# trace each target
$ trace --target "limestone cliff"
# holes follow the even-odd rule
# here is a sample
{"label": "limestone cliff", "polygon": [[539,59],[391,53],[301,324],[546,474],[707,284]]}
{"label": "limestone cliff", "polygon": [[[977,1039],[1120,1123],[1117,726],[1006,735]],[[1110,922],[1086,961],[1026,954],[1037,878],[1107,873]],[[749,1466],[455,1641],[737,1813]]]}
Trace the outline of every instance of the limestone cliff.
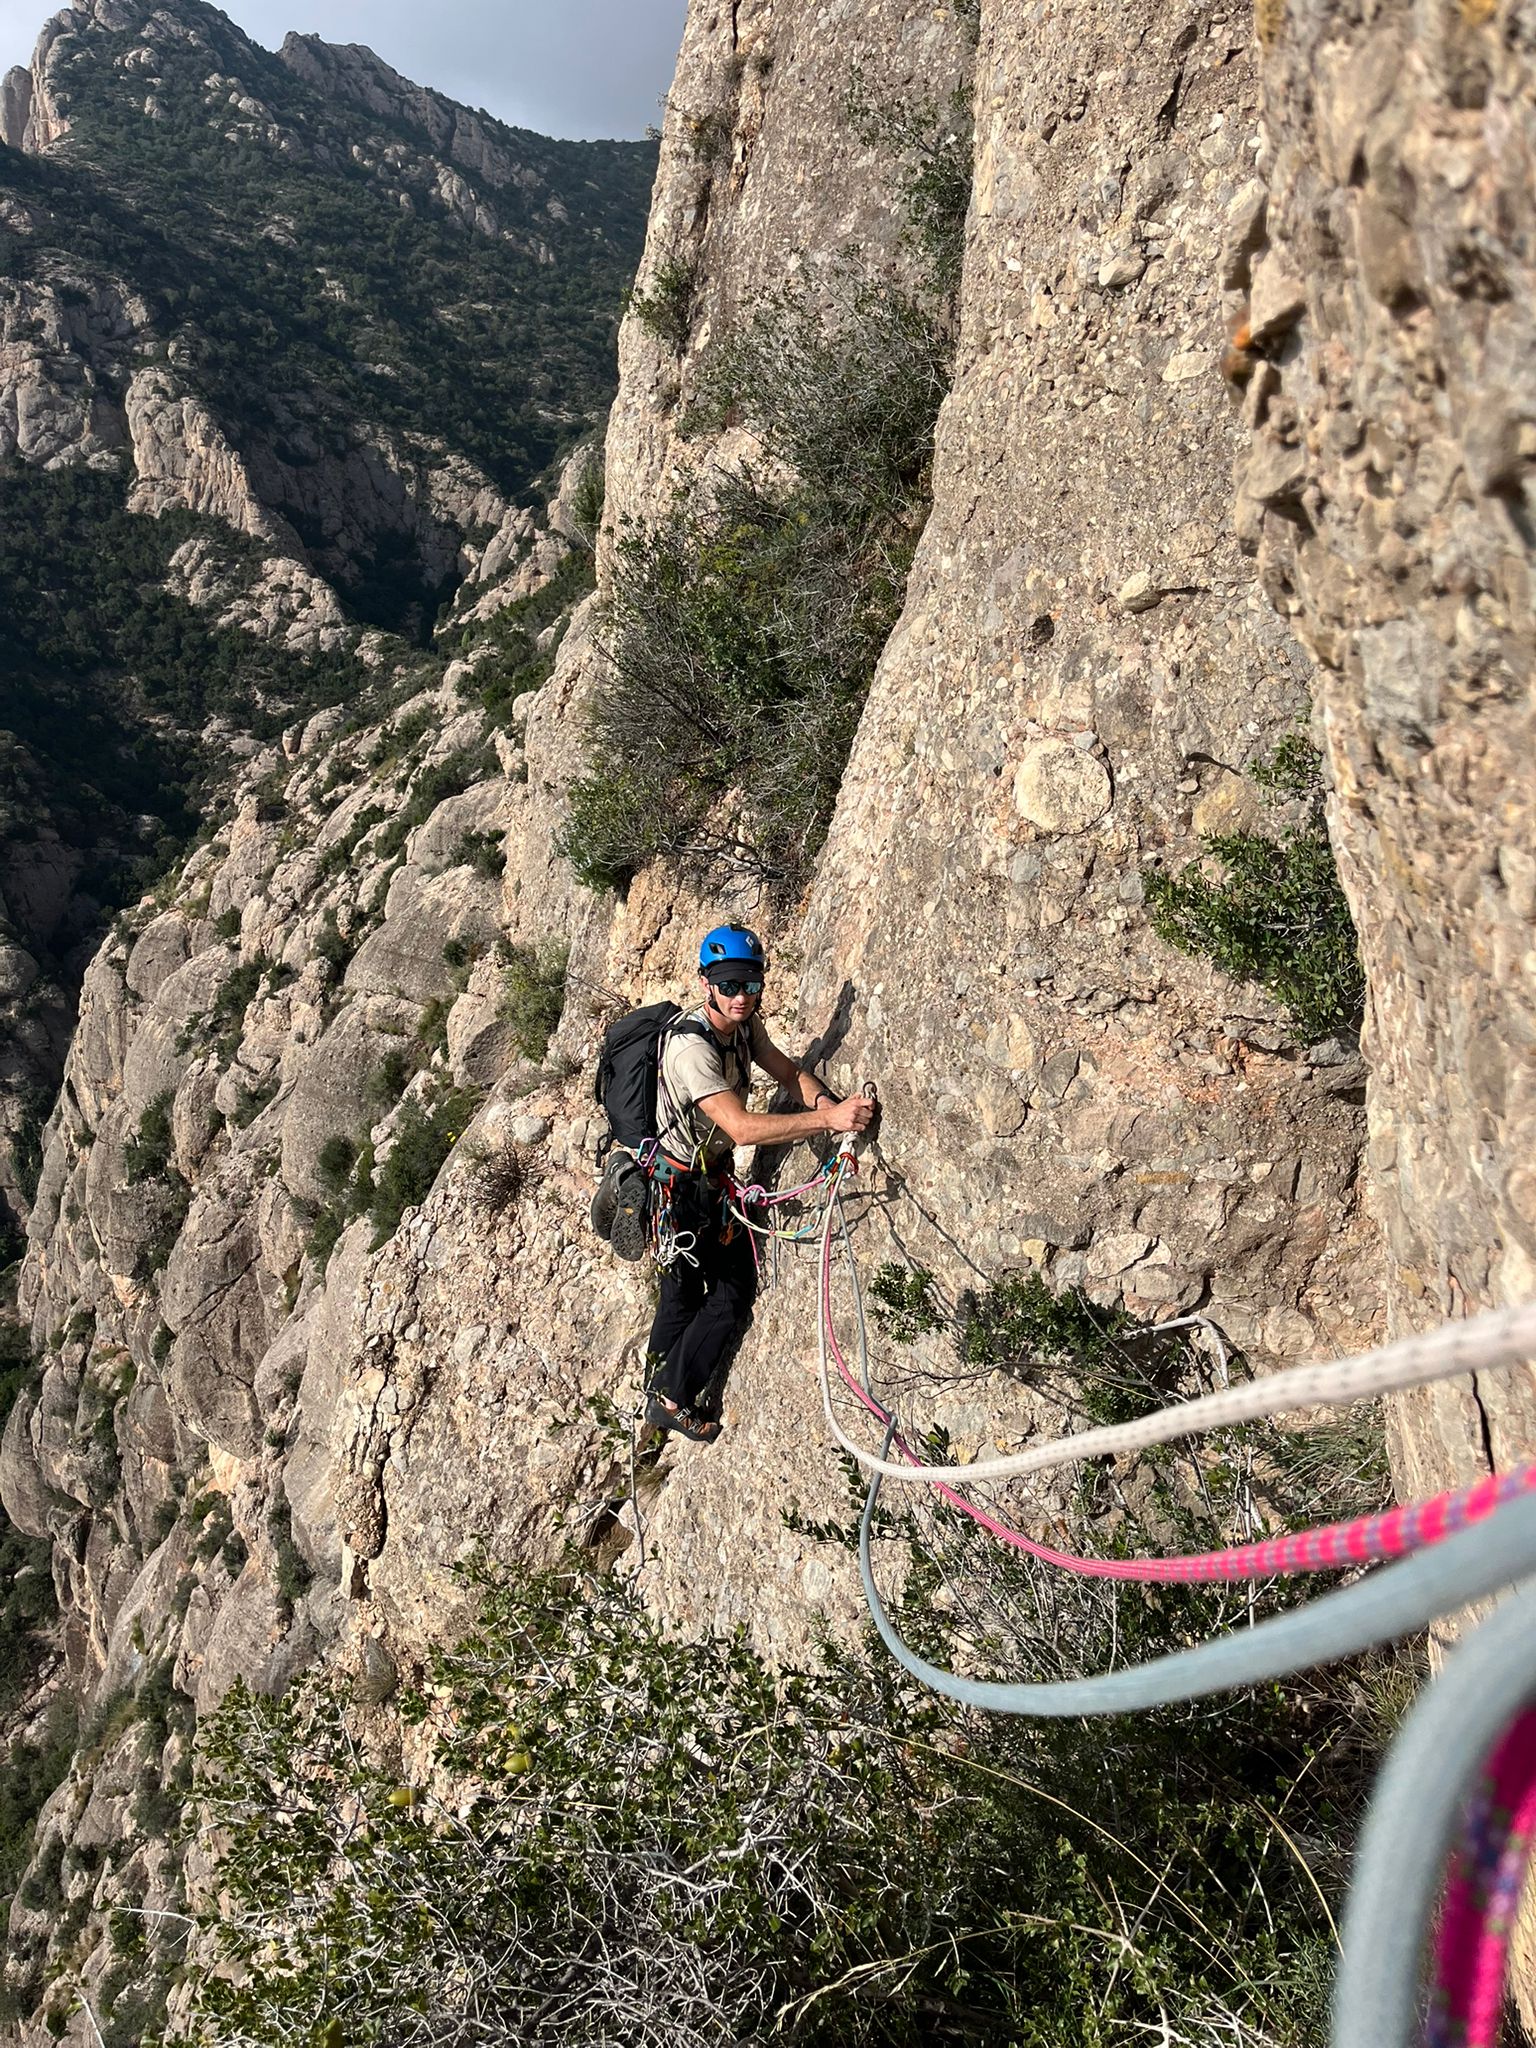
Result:
{"label": "limestone cliff", "polygon": [[[168,1662],[178,1691],[206,1708],[237,1674],[271,1688],[323,1653],[369,1682],[415,1663],[456,1614],[451,1565],[469,1538],[510,1560],[545,1555],[574,1534],[616,1555],[670,1622],[736,1623],[785,1656],[857,1612],[849,1562],[782,1512],[840,1507],[814,1393],[814,1276],[787,1253],[731,1375],[718,1447],[669,1449],[644,1491],[644,1570],[614,1412],[636,1393],[650,1308],[644,1275],[611,1263],[585,1224],[594,1130],[586,1068],[603,1018],[628,1000],[686,990],[697,929],[728,907],[767,926],[773,1033],[845,1084],[878,1079],[886,1115],[855,1217],[860,1261],[916,1260],[951,1298],[1024,1267],[1150,1319],[1199,1310],[1263,1368],[1368,1342],[1387,1327],[1531,1293],[1529,615],[1529,45],[1516,8],[1377,9],[1368,28],[1333,5],[1039,8],[694,0],[668,112],[637,306],[672,292],[671,326],[635,314],[621,332],[596,598],[580,604],[538,692],[502,706],[473,658],[373,730],[312,718],[243,770],[236,816],[93,962],[46,1151],[21,1291],[44,1364],[5,1431],[0,1493],[17,1523],[54,1541],[72,1672],[105,1695]],[[605,655],[601,611],[623,533],[660,524],[679,493],[761,457],[739,421],[703,435],[689,413],[713,349],[792,275],[832,319],[848,263],[885,285],[914,278],[890,154],[849,130],[853,77],[883,103],[974,87],[975,176],[928,518],[806,897],[699,897],[651,867],[618,899],[582,888],[557,848]],[[1330,824],[1368,969],[1368,1031],[1306,1043],[1276,1002],[1163,944],[1148,921],[1148,885],[1260,817],[1252,768],[1303,721],[1327,743]],[[1528,1374],[1402,1410],[1395,1429],[1399,1478],[1414,1489],[1530,1449]],[[283,62],[426,136],[463,171],[494,179],[476,134],[370,59],[294,41]],[[960,1379],[937,1338],[914,1354],[923,1410],[967,1450],[1062,1419],[1012,1381]],[[109,1904],[129,1869],[155,1906],[174,1880],[131,1835],[106,1873],[74,1870],[70,1896]],[[45,1810],[38,1843],[76,1838],[96,1791],[82,1766]],[[565,973],[563,1014],[542,1051],[527,994]],[[524,564],[532,541],[510,507],[487,554]],[[49,1933],[20,1912],[17,1938],[41,1954]]]}

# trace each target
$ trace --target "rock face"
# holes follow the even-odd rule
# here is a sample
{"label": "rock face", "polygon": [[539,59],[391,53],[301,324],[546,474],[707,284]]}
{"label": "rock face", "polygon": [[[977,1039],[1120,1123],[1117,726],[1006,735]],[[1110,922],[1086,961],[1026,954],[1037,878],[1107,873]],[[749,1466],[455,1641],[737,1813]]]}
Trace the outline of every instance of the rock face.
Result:
{"label": "rock face", "polygon": [[[689,992],[697,931],[731,912],[763,926],[774,958],[769,1028],[844,1089],[875,1079],[885,1117],[849,1212],[858,1262],[926,1265],[948,1301],[1025,1270],[1149,1321],[1204,1315],[1261,1370],[1533,1290],[1531,523],[1530,45],[1514,14],[1377,7],[1368,24],[1324,0],[1229,13],[1093,0],[1056,22],[995,0],[973,10],[694,0],[669,110],[640,289],[687,274],[681,334],[625,322],[597,579],[611,582],[616,534],[656,523],[701,475],[754,457],[748,434],[683,431],[704,359],[791,274],[829,305],[850,248],[876,284],[914,281],[889,152],[849,139],[848,84],[902,102],[975,83],[975,180],[929,517],[806,900],[775,905],[742,886],[706,901],[652,868],[619,901],[584,890],[558,850],[587,707],[605,675],[600,597],[562,625],[554,673],[496,724],[481,707],[482,648],[370,730],[323,713],[237,770],[235,815],[90,966],[32,1216],[22,1295],[43,1360],[0,1450],[0,1496],[20,1527],[53,1537],[79,1674],[133,1673],[146,1641],[204,1709],[236,1675],[273,1688],[322,1651],[405,1674],[459,1615],[452,1566],[467,1540],[518,1561],[579,1539],[618,1554],[649,1602],[679,1628],[738,1624],[786,1659],[859,1612],[849,1560],[805,1530],[846,1507],[818,1413],[814,1259],[786,1247],[728,1380],[723,1440],[706,1454],[672,1443],[633,1501],[621,1418],[639,1390],[651,1305],[645,1273],[609,1260],[586,1225],[596,1127],[587,1075],[601,1026],[621,1003]],[[1366,1043],[1305,1044],[1267,997],[1163,946],[1149,927],[1144,882],[1262,815],[1251,767],[1310,716],[1331,763],[1330,821],[1371,981]],[[541,195],[504,174],[499,141],[365,52],[289,38],[288,72],[423,137],[490,213]],[[420,459],[412,503],[475,511],[456,626],[561,569],[563,548],[452,461]],[[1529,1383],[1403,1404],[1396,1422],[1398,1476],[1413,1491],[1531,1450]],[[939,1336],[908,1353],[914,1400],[966,1453],[1065,1419],[1017,1381],[960,1379]],[[535,1059],[507,965],[550,959],[569,948],[561,1024]],[[353,506],[398,471],[364,453]],[[2,954],[0,986],[26,993],[28,961]],[[1039,1519],[1065,1507],[1047,1488],[1019,1505]]]}
{"label": "rock face", "polygon": [[[508,132],[502,125],[404,78],[363,44],[329,45],[317,36],[289,33],[279,51],[280,60],[299,77],[334,99],[345,100],[419,135],[431,153],[497,191],[512,188],[524,203],[539,202],[556,218],[561,201],[520,154],[508,147]],[[470,226],[487,235],[498,232],[497,212],[446,167],[438,178],[438,196]]]}
{"label": "rock face", "polygon": [[129,499],[129,510],[153,514],[178,506],[213,519],[300,556],[303,550],[292,528],[271,514],[256,495],[246,465],[229,443],[207,407],[179,390],[175,379],[161,369],[145,369],[134,374],[125,397],[125,412],[136,480]]}
{"label": "rock face", "polygon": [[[158,293],[173,275],[187,229],[157,218],[154,195],[135,184],[138,164],[113,160],[122,137],[93,125],[104,102],[153,139],[157,113],[262,154],[272,178],[314,223],[348,207],[347,174],[403,213],[437,213],[451,245],[466,226],[504,246],[527,289],[539,268],[558,268],[579,296],[587,270],[599,296],[619,290],[651,161],[648,144],[561,144],[509,129],[402,78],[367,51],[293,36],[274,60],[212,10],[134,0],[95,0],[60,13],[43,31],[30,69],[9,72],[0,105],[5,143],[37,160],[67,162],[75,178],[131,191],[119,244],[126,269],[158,243],[162,268],[142,297],[130,281],[101,275],[100,249],[81,262],[74,187],[47,176],[0,176],[0,209],[20,254],[0,289],[0,454],[37,462],[90,459],[126,447],[135,466],[135,509],[156,513],[172,505],[215,517],[292,561],[346,585],[370,573],[383,550],[397,574],[410,560],[433,587],[473,567],[484,541],[511,513],[507,470],[495,481],[432,420],[408,425],[391,399],[391,364],[367,366],[380,383],[376,405],[353,393],[347,418],[327,402],[323,357],[285,354],[288,335],[250,333],[244,344],[275,363],[262,403],[222,417],[201,379],[184,373],[207,352],[206,337],[178,325]],[[559,389],[564,373],[547,365],[542,395],[577,420],[607,394]],[[287,216],[253,220],[254,255],[298,246]],[[348,304],[348,286],[327,269],[347,253],[326,248],[318,265],[331,302]],[[154,175],[197,190],[198,171],[175,160],[174,144]],[[225,305],[212,315],[226,351],[225,327],[244,316]],[[479,276],[459,281],[471,298],[486,287]],[[135,235],[141,213],[154,232],[148,245]],[[446,356],[457,346],[451,329],[435,340]],[[518,490],[541,464],[524,458]]]}
{"label": "rock face", "polygon": [[[979,48],[977,165],[955,386],[939,426],[933,514],[856,745],[807,921],[802,1005],[813,1030],[848,1016],[847,1070],[887,1077],[887,1119],[932,1222],[990,1270],[1033,1257],[1063,1281],[1091,1280],[1148,1313],[1205,1307],[1240,1344],[1282,1356],[1348,1345],[1369,1330],[1376,1308],[1373,1249],[1356,1201],[1360,1068],[1315,1068],[1272,1034],[1277,1013],[1170,952],[1147,931],[1141,875],[1195,851],[1196,814],[1220,782],[1271,747],[1306,706],[1310,663],[1265,601],[1230,529],[1231,466],[1243,433],[1219,372],[1219,255],[1260,144],[1258,87],[1245,24],[1118,7],[1078,23],[1079,37],[1047,51],[1027,21],[990,13]],[[997,451],[1028,446],[1028,462],[1000,464]]]}
{"label": "rock face", "polygon": [[[1262,65],[1270,134],[1266,204],[1227,277],[1235,310],[1244,296],[1260,350],[1245,411],[1252,438],[1238,475],[1237,524],[1271,599],[1316,656],[1318,701],[1335,783],[1330,820],[1369,975],[1369,1199],[1385,1236],[1387,1301],[1393,1328],[1409,1329],[1536,1294],[1536,727],[1532,546],[1536,503],[1536,328],[1532,245],[1536,218],[1536,45],[1518,8],[1389,6],[1362,20],[1317,0],[1293,0],[1278,21]],[[1527,1453],[1536,1432],[1536,1384],[1522,1369],[1412,1397],[1399,1406],[1395,1455],[1406,1490],[1427,1492]]]}
{"label": "rock face", "polygon": [[78,20],[83,23],[102,19],[113,11],[94,0],[92,5],[64,10],[43,28],[30,67],[11,67],[0,84],[0,139],[10,148],[31,153],[41,152],[59,142],[68,131],[68,122],[57,102],[56,75],[60,60],[69,53]]}

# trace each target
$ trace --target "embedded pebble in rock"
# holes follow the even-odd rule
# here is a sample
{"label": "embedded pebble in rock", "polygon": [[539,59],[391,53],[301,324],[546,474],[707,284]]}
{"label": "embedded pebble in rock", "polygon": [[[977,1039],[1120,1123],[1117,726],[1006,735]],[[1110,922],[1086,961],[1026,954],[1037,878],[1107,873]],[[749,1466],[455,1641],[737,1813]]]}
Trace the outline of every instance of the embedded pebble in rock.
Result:
{"label": "embedded pebble in rock", "polygon": [[1139,251],[1130,251],[1116,256],[1105,263],[1098,272],[1098,284],[1107,291],[1123,289],[1139,280],[1144,275],[1147,266],[1146,257]]}
{"label": "embedded pebble in rock", "polygon": [[1269,254],[1255,266],[1252,279],[1249,318],[1250,340],[1254,346],[1273,341],[1293,326],[1306,307],[1306,290],[1301,281],[1289,273],[1275,256]]}
{"label": "embedded pebble in rock", "polygon": [[1014,785],[1015,808],[1024,819],[1046,831],[1069,833],[1083,832],[1109,810],[1114,798],[1109,774],[1101,762],[1060,741],[1041,741],[1029,747],[1016,773]]}
{"label": "embedded pebble in rock", "polygon": [[1131,576],[1115,593],[1115,600],[1125,612],[1132,613],[1148,610],[1156,606],[1160,601],[1163,593],[1148,570],[1140,570]]}

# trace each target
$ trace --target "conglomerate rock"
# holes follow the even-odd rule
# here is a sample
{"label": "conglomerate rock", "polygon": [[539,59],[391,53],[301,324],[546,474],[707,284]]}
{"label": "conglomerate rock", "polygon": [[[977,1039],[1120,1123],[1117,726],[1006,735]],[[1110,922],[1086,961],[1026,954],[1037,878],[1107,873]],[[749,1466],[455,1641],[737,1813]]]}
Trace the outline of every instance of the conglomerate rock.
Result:
{"label": "conglomerate rock", "polygon": [[[1536,1295],[1536,625],[1531,572],[1536,513],[1536,43],[1527,9],[1509,5],[1385,6],[1359,16],[1317,0],[1293,0],[1275,19],[1262,68],[1269,133],[1266,206],[1226,275],[1235,319],[1248,318],[1256,357],[1244,415],[1251,438],[1238,472],[1237,525],[1272,600],[1317,657],[1316,691],[1334,782],[1330,821],[1368,972],[1368,1194],[1384,1236],[1390,1322],[1401,1331]],[[1399,1404],[1394,1451],[1403,1487],[1417,1495],[1528,1453],[1536,1428],[1536,1382],[1519,1369],[1416,1395]]]}

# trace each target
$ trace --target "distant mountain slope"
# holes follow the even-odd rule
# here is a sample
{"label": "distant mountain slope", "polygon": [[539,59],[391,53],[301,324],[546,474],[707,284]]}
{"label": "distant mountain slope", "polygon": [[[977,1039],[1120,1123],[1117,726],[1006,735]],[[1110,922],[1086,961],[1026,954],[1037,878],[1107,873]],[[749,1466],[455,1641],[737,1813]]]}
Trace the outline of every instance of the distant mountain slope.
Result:
{"label": "distant mountain slope", "polygon": [[642,243],[656,153],[652,143],[565,143],[514,130],[402,78],[365,49],[293,35],[274,56],[202,0],[87,0],[45,25],[32,61],[0,86],[0,1246],[29,1203],[38,1128],[53,1098],[80,973],[109,917],[207,816],[241,751],[322,705],[345,702],[358,718],[441,671],[427,647],[460,582],[471,584],[451,627],[456,654],[500,606],[537,588],[565,555],[536,519],[563,456],[601,420],[616,382],[616,328]]}
{"label": "distant mountain slope", "polygon": [[[199,401],[246,473],[227,504],[190,507],[239,514],[248,495],[282,526],[272,536],[342,587],[361,617],[396,626],[403,575],[434,595],[455,575],[457,544],[499,518],[604,406],[615,381],[614,341],[624,288],[638,258],[656,153],[649,143],[560,143],[511,129],[414,86],[364,51],[291,36],[280,58],[262,50],[203,0],[97,0],[50,23],[30,70],[7,79],[5,139],[29,152],[0,159],[4,274],[27,301],[56,291],[76,300],[104,278],[123,286],[123,332],[67,336],[68,372],[100,376],[108,411],[125,368],[159,373],[124,396],[142,482],[168,409]],[[25,420],[10,432],[25,457]]]}

